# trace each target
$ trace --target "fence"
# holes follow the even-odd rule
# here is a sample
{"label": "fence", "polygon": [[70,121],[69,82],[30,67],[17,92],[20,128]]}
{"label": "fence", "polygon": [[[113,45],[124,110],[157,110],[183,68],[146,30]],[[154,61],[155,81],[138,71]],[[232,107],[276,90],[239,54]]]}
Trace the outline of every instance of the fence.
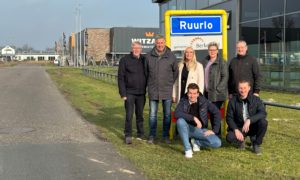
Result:
{"label": "fence", "polygon": [[82,73],[86,76],[87,76],[91,77],[95,79],[99,79],[107,82],[111,84],[117,84],[117,75],[113,74],[110,74],[94,70],[93,70],[86,68],[82,68]]}
{"label": "fence", "polygon": [[[102,80],[112,84],[117,84],[117,75],[113,74],[110,74],[93,70],[87,68],[83,68],[82,71],[83,74],[85,75],[93,78]],[[270,106],[284,108],[298,110],[300,110],[300,106],[287,105],[278,103],[271,102],[265,101],[263,101],[264,105],[266,106]]]}

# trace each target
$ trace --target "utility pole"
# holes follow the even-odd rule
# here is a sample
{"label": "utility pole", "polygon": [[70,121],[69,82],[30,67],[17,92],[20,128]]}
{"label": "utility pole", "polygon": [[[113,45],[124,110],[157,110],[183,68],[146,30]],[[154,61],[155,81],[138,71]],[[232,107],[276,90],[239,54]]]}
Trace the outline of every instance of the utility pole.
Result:
{"label": "utility pole", "polygon": [[79,42],[80,56],[80,61],[82,64],[82,38],[81,35],[82,37],[81,24],[81,16],[80,3],[79,6]]}
{"label": "utility pole", "polygon": [[78,67],[78,53],[79,55],[78,50],[78,8],[77,6],[75,10],[76,10],[75,14],[76,12],[75,17],[75,41],[76,55],[76,61],[74,63],[74,68],[75,66]]}
{"label": "utility pole", "polygon": [[[76,67],[79,67],[79,60],[81,60],[82,53],[81,52],[81,14],[80,10],[81,12],[80,5],[80,0],[78,0],[77,3],[76,8],[75,25],[75,34],[76,44],[75,42],[76,46]],[[75,64],[74,65],[75,67]]]}

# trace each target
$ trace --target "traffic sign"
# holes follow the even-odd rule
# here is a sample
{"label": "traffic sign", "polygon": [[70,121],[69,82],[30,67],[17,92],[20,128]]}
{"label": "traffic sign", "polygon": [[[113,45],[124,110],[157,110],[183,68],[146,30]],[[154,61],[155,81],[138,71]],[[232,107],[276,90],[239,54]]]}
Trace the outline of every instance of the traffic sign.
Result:
{"label": "traffic sign", "polygon": [[222,25],[221,16],[173,16],[170,18],[171,22],[171,35],[200,35],[198,34],[204,35],[221,34],[222,32]]}

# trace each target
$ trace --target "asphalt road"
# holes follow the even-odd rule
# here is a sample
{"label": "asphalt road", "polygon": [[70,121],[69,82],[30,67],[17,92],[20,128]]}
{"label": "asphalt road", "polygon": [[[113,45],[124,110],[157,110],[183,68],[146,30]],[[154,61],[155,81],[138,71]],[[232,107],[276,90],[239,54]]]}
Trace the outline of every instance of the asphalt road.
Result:
{"label": "asphalt road", "polygon": [[100,139],[94,135],[92,126],[86,123],[68,103],[57,89],[43,67],[36,65],[18,65],[18,66],[6,68],[0,68],[0,180],[64,180],[107,179],[146,179],[128,161],[120,156],[111,144]]}

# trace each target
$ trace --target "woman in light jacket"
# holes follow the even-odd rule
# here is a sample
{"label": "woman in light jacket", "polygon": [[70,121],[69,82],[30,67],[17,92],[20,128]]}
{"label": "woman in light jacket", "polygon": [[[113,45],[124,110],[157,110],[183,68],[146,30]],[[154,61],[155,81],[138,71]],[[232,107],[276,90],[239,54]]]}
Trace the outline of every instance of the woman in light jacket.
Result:
{"label": "woman in light jacket", "polygon": [[204,90],[204,72],[203,67],[201,63],[197,62],[194,49],[191,47],[187,47],[184,51],[184,56],[183,60],[178,63],[179,70],[179,74],[177,79],[174,84],[173,89],[173,102],[179,103],[180,98],[187,92],[187,86],[191,83],[196,83],[199,87],[202,94]]}
{"label": "woman in light jacket", "polygon": [[[216,42],[212,42],[208,44],[208,56],[204,59],[200,61],[202,64],[204,68],[204,79],[205,85],[204,92],[204,96],[214,104],[220,109],[227,98],[228,92],[227,84],[228,80],[228,68],[226,63],[218,54],[219,48],[217,43]],[[212,117],[211,120],[212,126],[214,126],[214,120]],[[220,131],[216,134],[220,136],[221,131],[219,130]]]}

